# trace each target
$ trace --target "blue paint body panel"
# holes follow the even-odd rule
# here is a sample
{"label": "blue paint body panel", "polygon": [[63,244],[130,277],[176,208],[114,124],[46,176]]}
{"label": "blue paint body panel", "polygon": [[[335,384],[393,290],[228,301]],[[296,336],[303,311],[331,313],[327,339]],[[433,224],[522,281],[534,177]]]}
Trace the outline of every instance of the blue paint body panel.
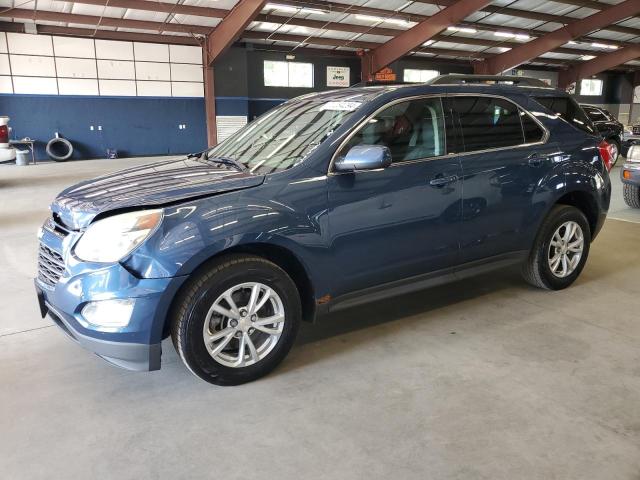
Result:
{"label": "blue paint body panel", "polygon": [[[98,298],[141,297],[141,308],[136,307],[131,325],[114,333],[81,331],[111,341],[128,341],[151,345],[159,342],[166,330],[168,306],[185,279],[206,261],[233,248],[271,246],[288,252],[299,262],[309,280],[313,305],[320,299],[333,298],[332,306],[365,292],[411,282],[426,276],[456,277],[465,275],[465,266],[498,258],[502,259],[529,251],[542,220],[562,196],[584,191],[597,210],[593,236],[598,233],[608,209],[611,189],[609,177],[596,149],[598,139],[580,131],[531,100],[522,87],[496,86],[418,86],[380,89],[380,94],[360,107],[299,165],[278,173],[258,177],[226,166],[188,159],[135,168],[70,187],[58,196],[51,207],[58,220],[74,231],[62,241],[46,233],[41,241],[65,256],[65,275],[52,291],[44,291],[47,302],[73,321],[87,301]],[[420,95],[448,95],[462,92],[505,96],[536,116],[550,133],[546,143],[473,154],[450,154],[427,160],[395,164],[385,169],[345,173],[329,172],[331,158],[348,135],[373,113],[393,100]],[[73,256],[73,248],[85,228],[95,220],[118,212],[162,206],[165,216],[159,228],[138,248],[119,262],[105,265],[81,262]],[[435,188],[429,181],[443,175],[458,179],[449,185]],[[526,162],[534,152],[544,157],[544,162],[533,166]],[[330,102],[333,94],[328,91],[317,96]]]}

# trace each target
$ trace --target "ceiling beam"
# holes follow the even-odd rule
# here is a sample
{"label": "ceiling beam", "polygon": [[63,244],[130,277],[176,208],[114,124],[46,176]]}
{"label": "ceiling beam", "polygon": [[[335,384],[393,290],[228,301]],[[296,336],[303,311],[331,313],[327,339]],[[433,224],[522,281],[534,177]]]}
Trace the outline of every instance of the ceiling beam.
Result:
{"label": "ceiling beam", "polygon": [[636,45],[623,48],[613,52],[599,56],[591,60],[572,67],[565,71],[560,73],[558,83],[560,88],[567,88],[571,83],[576,83],[582,79],[592,76],[640,57],[640,45]]}
{"label": "ceiling beam", "polygon": [[73,3],[102,6],[148,11],[170,13],[190,15],[217,18],[223,18],[230,11],[226,9],[177,4],[160,1],[134,0],[73,0]]}
{"label": "ceiling beam", "polygon": [[623,20],[640,12],[640,0],[626,0],[590,16],[573,22],[546,35],[537,38],[511,50],[474,64],[474,71],[479,74],[486,74],[495,75],[517,66],[529,60],[559,47],[581,36],[602,28],[607,25]]}
{"label": "ceiling beam", "polygon": [[211,27],[147,21],[124,19],[101,16],[84,15],[36,10],[31,10],[15,8],[7,11],[0,11],[0,17],[36,21],[47,21],[80,24],[94,26],[98,25],[106,27],[127,28],[163,32],[170,32],[205,35],[211,31]]}
{"label": "ceiling beam", "polygon": [[[563,15],[558,15],[541,12],[537,12],[529,10],[525,10],[508,7],[504,7],[493,5],[488,5],[480,9],[481,12],[511,16],[545,22],[557,23],[566,25],[576,20],[576,18]],[[615,25],[609,25],[603,30],[606,30],[634,35],[640,35],[640,29]],[[458,0],[415,0],[415,2],[443,6],[448,6],[456,4]],[[607,4],[601,4],[600,9],[606,8]]]}
{"label": "ceiling beam", "polygon": [[233,8],[207,37],[207,63],[209,66],[240,37],[247,27],[260,12],[264,6],[267,0],[240,0]]}
{"label": "ceiling beam", "polygon": [[[200,45],[197,39],[191,36],[168,35],[104,30],[92,28],[84,28],[66,27],[50,25],[44,25],[38,24],[37,29],[38,33],[43,34],[82,37],[89,37],[99,39],[129,41],[170,44],[189,45]],[[24,33],[24,24],[7,22],[0,22],[0,31],[6,31]]]}
{"label": "ceiling beam", "polygon": [[363,80],[371,80],[374,74],[384,67],[418,47],[444,30],[449,26],[456,24],[472,13],[491,2],[491,0],[458,0],[456,3],[444,9],[406,31],[401,33],[385,43],[366,53],[362,58],[362,72]]}

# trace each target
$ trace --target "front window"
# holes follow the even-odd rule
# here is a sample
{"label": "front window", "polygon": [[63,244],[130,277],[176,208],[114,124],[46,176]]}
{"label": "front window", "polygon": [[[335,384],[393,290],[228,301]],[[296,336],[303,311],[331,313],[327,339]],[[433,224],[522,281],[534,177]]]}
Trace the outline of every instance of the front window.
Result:
{"label": "front window", "polygon": [[320,98],[304,98],[285,103],[265,114],[238,131],[208,152],[208,158],[230,158],[246,167],[250,173],[267,174],[285,170],[303,161],[311,152],[352,115],[371,94],[353,95],[345,101]]}
{"label": "front window", "polygon": [[438,156],[445,154],[445,131],[443,110],[440,98],[425,98],[425,99],[405,101],[392,105],[382,111],[369,120],[350,140],[338,154],[344,156],[353,147],[359,145],[380,145],[387,146],[391,152],[393,163],[409,161]]}

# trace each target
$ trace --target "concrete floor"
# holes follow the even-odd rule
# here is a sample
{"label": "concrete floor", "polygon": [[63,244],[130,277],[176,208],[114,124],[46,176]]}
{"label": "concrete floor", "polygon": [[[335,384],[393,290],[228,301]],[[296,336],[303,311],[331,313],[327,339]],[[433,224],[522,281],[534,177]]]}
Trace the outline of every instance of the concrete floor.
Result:
{"label": "concrete floor", "polygon": [[[578,283],[563,292],[546,292],[526,286],[513,271],[501,272],[344,312],[320,325],[304,325],[297,345],[277,372],[260,381],[236,388],[215,387],[196,379],[182,365],[168,342],[164,345],[163,370],[151,373],[133,373],[113,368],[70,342],[57,328],[39,318],[31,281],[35,271],[36,229],[47,215],[46,205],[63,186],[106,171],[149,160],[139,159],[52,164],[19,168],[0,165],[0,278],[2,305],[0,319],[0,477],[15,479],[157,478],[368,479],[640,479],[640,259],[640,224],[608,219]],[[635,215],[622,209],[613,216]]]}

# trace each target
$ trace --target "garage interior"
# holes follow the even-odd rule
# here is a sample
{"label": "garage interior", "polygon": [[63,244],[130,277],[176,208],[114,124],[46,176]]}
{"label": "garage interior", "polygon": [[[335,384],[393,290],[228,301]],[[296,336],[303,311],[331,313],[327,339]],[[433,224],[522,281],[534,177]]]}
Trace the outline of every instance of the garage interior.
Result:
{"label": "garage interior", "polygon": [[[613,189],[607,221],[591,250],[586,268],[571,289],[549,292],[530,287],[520,279],[518,269],[508,269],[335,313],[317,324],[303,324],[296,344],[282,365],[262,380],[226,389],[196,380],[183,365],[167,339],[160,372],[140,373],[116,369],[70,343],[49,318],[41,319],[32,285],[37,269],[38,229],[49,215],[48,205],[68,185],[118,170],[204,150],[289,98],[365,82],[420,83],[442,74],[506,74],[538,78],[554,87],[570,90],[577,102],[603,107],[625,126],[625,138],[634,139],[633,124],[640,124],[640,1],[428,0],[277,0],[160,0],[0,0],[0,115],[9,117],[10,137],[22,151],[25,139],[34,141],[26,167],[12,161],[0,163],[0,278],[2,305],[0,317],[0,470],[2,478],[322,478],[591,479],[640,477],[640,250],[640,211],[624,203],[619,172],[626,158],[620,157],[610,173]],[[45,147],[56,135],[69,140],[74,148],[67,162],[52,162]]]}

